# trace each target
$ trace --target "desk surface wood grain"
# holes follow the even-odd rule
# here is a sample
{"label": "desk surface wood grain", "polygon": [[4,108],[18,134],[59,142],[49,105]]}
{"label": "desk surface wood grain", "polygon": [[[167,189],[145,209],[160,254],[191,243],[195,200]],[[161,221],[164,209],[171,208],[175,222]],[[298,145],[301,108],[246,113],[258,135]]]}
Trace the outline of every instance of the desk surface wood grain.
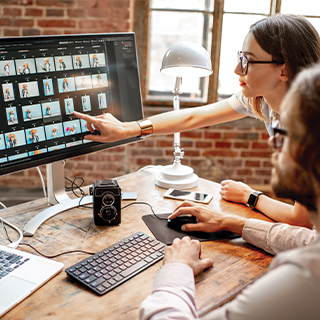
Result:
{"label": "desk surface wood grain", "polygon": [[[138,319],[139,305],[151,293],[154,276],[161,266],[163,262],[158,263],[103,296],[98,296],[69,278],[63,271],[5,315],[3,319],[119,319]],[[92,209],[80,207],[66,211],[46,221],[31,238],[24,237],[23,242],[31,244],[41,252],[47,255],[53,255],[63,252],[75,250],[83,250],[91,252],[97,252],[136,232],[141,231],[152,236],[151,232],[142,220],[142,215],[151,214],[149,206],[136,204],[122,210],[121,215],[122,221],[120,225],[114,226],[95,226],[93,222]],[[212,257],[214,261],[214,266],[196,277],[196,303],[200,314],[204,314],[213,309],[231,300],[247,286],[265,273],[273,257],[247,243],[240,238],[232,240],[216,240],[202,243],[202,257]],[[165,213],[173,211],[180,201],[164,199],[163,195],[166,190],[155,186],[155,169],[145,169],[145,170],[116,178],[124,192],[135,191],[138,195],[137,201],[147,202],[151,204],[156,213]],[[199,185],[191,190],[198,190],[202,192],[213,193],[213,199],[209,205],[216,211],[223,212],[270,221],[267,217],[244,206],[222,200],[219,194],[220,184],[199,178]],[[22,229],[25,225],[35,214],[48,207],[46,199],[40,199],[1,211],[1,216]],[[54,259],[63,263],[66,268],[89,256],[85,254],[75,253],[60,256]],[[1,243],[7,244],[5,233],[1,229],[0,234]],[[19,249],[33,253],[32,249],[26,246],[20,246]],[[16,235],[13,231],[8,230],[11,238],[15,239]],[[122,201],[123,207],[133,201]]]}

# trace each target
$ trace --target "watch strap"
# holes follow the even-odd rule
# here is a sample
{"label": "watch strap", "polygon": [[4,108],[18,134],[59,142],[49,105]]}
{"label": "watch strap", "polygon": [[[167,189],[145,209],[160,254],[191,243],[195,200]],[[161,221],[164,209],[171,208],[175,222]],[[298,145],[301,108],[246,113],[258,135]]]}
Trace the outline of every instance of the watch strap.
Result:
{"label": "watch strap", "polygon": [[142,120],[138,120],[137,122],[141,129],[141,133],[139,137],[147,137],[151,135],[152,135],[153,131],[153,127],[152,122],[148,119],[140,119]]}

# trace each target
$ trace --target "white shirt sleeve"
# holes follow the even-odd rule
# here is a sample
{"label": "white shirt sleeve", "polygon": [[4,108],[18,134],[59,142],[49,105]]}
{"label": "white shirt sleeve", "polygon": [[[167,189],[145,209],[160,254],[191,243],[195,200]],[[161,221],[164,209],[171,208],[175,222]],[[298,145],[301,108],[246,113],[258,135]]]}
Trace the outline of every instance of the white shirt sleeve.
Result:
{"label": "white shirt sleeve", "polygon": [[[211,312],[200,319],[205,320],[281,320],[285,319],[296,320],[306,319],[311,320],[319,319],[320,307],[318,300],[320,293],[320,287],[319,283],[308,270],[293,263],[286,263],[274,269],[246,289],[231,302],[218,309]],[[195,308],[194,289],[194,283],[192,271],[188,266],[180,264],[168,264],[161,269],[158,273],[154,284],[153,293],[142,303],[140,311],[140,320],[173,319],[185,320],[198,319]]]}
{"label": "white shirt sleeve", "polygon": [[193,271],[190,267],[184,264],[175,263],[171,264],[167,264],[160,269],[155,277],[152,294],[144,300],[140,308],[140,313],[139,318],[142,320],[152,319],[153,320],[175,319],[184,320],[197,318],[195,303],[195,288]]}
{"label": "white shirt sleeve", "polygon": [[314,241],[317,235],[317,231],[301,227],[297,227],[282,223],[272,223],[256,219],[248,219],[244,226],[242,233],[242,238],[246,241],[260,248],[269,253],[274,255],[287,250],[305,246]]}

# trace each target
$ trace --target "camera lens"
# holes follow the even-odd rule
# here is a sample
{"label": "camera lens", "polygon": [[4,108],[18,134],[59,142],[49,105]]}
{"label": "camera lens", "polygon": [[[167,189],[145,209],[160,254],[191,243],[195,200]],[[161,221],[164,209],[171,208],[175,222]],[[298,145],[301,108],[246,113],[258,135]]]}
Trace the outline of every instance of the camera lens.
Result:
{"label": "camera lens", "polygon": [[115,219],[117,215],[117,211],[115,207],[113,206],[110,206],[106,207],[102,207],[100,211],[99,216],[104,220],[108,222],[110,222]]}
{"label": "camera lens", "polygon": [[109,193],[105,193],[102,197],[102,203],[107,206],[111,206],[115,201],[115,199],[113,195],[114,194]]}

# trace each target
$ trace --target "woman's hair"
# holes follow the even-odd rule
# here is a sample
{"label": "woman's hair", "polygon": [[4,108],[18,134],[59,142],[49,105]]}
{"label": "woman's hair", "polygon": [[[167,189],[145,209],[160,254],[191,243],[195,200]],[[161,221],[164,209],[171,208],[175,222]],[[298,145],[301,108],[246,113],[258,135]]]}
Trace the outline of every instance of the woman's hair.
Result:
{"label": "woman's hair", "polygon": [[[299,120],[304,128],[302,135],[296,137],[299,145],[296,152],[293,156],[296,160],[298,164],[314,177],[319,184],[320,182],[320,146],[319,142],[320,138],[320,127],[319,123],[320,115],[320,65],[319,63],[300,72],[293,82],[286,96],[286,103],[294,103],[297,107],[296,109]],[[295,134],[293,131],[292,135],[294,138]]]}
{"label": "woman's hair", "polygon": [[[320,61],[320,41],[319,34],[310,22],[305,17],[294,15],[282,15],[278,15],[265,18],[251,25],[250,30],[261,48],[272,56],[272,61],[282,62],[286,64],[289,80],[288,84],[290,85],[292,81],[299,71],[307,66]],[[261,117],[264,118],[262,111],[262,97],[254,97],[252,101],[253,110]]]}

